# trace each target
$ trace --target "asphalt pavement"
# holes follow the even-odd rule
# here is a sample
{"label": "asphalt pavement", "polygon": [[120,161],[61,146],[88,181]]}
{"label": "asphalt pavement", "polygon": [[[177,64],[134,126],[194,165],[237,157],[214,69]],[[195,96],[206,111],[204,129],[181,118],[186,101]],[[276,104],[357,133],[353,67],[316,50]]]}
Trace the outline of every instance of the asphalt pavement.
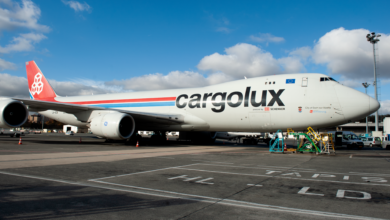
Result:
{"label": "asphalt pavement", "polygon": [[193,145],[187,142],[177,142],[175,137],[170,137],[167,143],[158,146],[150,144],[147,138],[141,142],[139,147],[121,142],[108,143],[89,134],[76,134],[72,137],[61,134],[26,134],[19,145],[19,139],[0,135],[0,219],[155,219],[350,219],[390,219],[390,151],[377,148],[367,148],[359,150],[336,149],[336,155],[297,154],[270,153],[266,144],[248,145],[227,141],[219,140],[213,145]]}

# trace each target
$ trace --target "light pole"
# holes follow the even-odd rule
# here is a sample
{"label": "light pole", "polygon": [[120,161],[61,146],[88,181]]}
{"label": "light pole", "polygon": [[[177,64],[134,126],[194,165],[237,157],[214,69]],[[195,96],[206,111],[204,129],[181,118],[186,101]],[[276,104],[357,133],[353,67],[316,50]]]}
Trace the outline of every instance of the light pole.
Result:
{"label": "light pole", "polygon": [[[370,84],[369,84],[366,82],[361,84],[365,87],[365,92],[367,95],[367,89]],[[366,134],[368,134],[368,117],[366,117]]]}
{"label": "light pole", "polygon": [[[377,84],[376,64],[375,48],[375,44],[380,41],[379,40],[378,37],[382,36],[380,34],[376,35],[375,32],[370,33],[372,34],[368,34],[366,35],[367,41],[368,41],[373,45],[373,49],[374,65],[374,82],[375,94],[375,98],[378,102]],[[375,114],[375,131],[379,131],[378,115],[378,111],[376,111]]]}

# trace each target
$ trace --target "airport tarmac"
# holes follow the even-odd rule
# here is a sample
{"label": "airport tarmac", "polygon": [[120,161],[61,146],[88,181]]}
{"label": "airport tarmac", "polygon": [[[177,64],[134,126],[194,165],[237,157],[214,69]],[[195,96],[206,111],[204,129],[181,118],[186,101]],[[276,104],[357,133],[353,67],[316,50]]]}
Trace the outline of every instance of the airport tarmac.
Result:
{"label": "airport tarmac", "polygon": [[0,135],[0,219],[7,219],[130,219],[336,219],[390,219],[390,151],[377,148],[366,148],[362,150],[353,150],[339,149],[336,155],[292,154],[277,154],[268,152],[268,147],[264,144],[246,146],[227,141],[217,141],[215,145],[203,146],[175,142],[173,137],[167,144],[160,146],[149,146],[146,141],[139,148],[121,143],[107,143],[88,134],[77,134],[73,136],[66,136],[62,134],[30,134],[22,137],[22,145],[18,145],[18,139]]}

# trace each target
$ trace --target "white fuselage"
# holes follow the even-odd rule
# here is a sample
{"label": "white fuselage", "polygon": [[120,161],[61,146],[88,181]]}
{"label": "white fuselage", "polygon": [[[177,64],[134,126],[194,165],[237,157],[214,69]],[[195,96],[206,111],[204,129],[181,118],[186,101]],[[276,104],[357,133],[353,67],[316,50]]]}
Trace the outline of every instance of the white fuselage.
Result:
{"label": "white fuselage", "polygon": [[[376,111],[379,107],[379,103],[365,94],[340,84],[334,81],[321,81],[320,79],[328,76],[321,74],[290,74],[261,77],[241,80],[200,88],[181,89],[111,94],[70,97],[56,97],[57,101],[67,103],[88,103],[92,105],[115,109],[123,109],[131,111],[167,114],[179,114],[184,115],[184,123],[176,125],[152,124],[136,124],[138,130],[155,130],[156,126],[161,130],[188,131],[225,131],[262,132],[275,131],[279,129],[285,130],[289,128],[298,130],[310,126],[314,128],[332,126],[345,123],[352,120],[366,116]],[[65,123],[80,126],[87,126],[89,122],[81,122],[72,114],[48,110],[40,113],[46,116]],[[162,97],[171,97],[170,101],[139,102],[126,103],[122,102],[118,103],[111,100],[140,99],[160,98]]]}

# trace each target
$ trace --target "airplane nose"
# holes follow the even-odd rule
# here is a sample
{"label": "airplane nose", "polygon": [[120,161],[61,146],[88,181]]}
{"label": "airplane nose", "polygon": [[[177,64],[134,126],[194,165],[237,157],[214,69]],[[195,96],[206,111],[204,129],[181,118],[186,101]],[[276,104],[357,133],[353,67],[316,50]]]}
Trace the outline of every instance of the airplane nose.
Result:
{"label": "airplane nose", "polygon": [[371,97],[369,98],[370,108],[370,114],[371,114],[377,111],[380,107],[380,103],[375,99]]}
{"label": "airplane nose", "polygon": [[380,106],[378,102],[374,99],[367,95],[361,92],[351,88],[341,85],[335,86],[335,88],[340,106],[341,106],[343,114],[346,120],[350,121],[363,118],[371,114],[377,110]]}

